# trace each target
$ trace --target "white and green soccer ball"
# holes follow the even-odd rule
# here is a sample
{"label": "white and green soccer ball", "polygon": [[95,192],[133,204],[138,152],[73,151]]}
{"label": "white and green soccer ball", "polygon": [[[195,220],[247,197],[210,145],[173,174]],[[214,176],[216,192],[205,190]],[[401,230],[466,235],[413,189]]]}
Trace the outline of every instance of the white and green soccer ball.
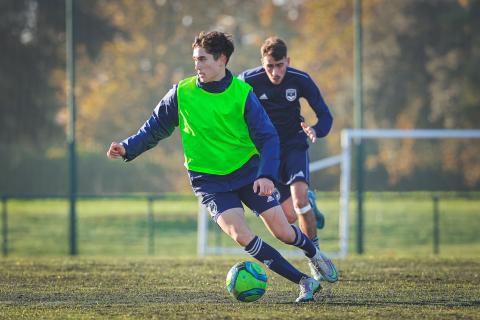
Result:
{"label": "white and green soccer ball", "polygon": [[234,265],[228,272],[226,280],[227,291],[236,299],[243,302],[252,302],[261,298],[265,292],[267,285],[267,275],[260,265],[254,262],[247,261],[243,262],[240,262]]}

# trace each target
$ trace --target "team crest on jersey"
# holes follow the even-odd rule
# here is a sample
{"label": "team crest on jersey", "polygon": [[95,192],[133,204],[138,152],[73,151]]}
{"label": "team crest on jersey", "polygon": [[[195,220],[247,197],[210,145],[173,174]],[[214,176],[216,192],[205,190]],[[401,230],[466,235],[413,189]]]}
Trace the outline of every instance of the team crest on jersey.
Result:
{"label": "team crest on jersey", "polygon": [[272,191],[272,195],[277,201],[281,201],[280,200],[281,195],[277,188],[274,188],[273,193]]}
{"label": "team crest on jersey", "polygon": [[207,206],[210,210],[213,216],[217,215],[218,213],[218,211],[216,203],[212,200],[213,201],[208,202]]}
{"label": "team crest on jersey", "polygon": [[280,200],[280,195],[281,197],[280,193],[277,188],[274,188],[271,195],[267,198],[267,203],[271,202],[275,200],[278,201]]}
{"label": "team crest on jersey", "polygon": [[294,101],[297,97],[297,93],[296,89],[287,89],[286,92],[286,99],[289,101]]}

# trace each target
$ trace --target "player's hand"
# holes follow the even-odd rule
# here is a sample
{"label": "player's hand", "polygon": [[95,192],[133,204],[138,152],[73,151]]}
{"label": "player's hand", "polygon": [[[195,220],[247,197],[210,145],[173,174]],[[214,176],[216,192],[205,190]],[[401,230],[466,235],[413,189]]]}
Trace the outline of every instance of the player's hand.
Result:
{"label": "player's hand", "polygon": [[126,155],[126,151],[123,145],[119,143],[115,142],[112,142],[107,152],[107,157],[111,159],[116,159],[121,158]]}
{"label": "player's hand", "polygon": [[253,191],[261,196],[270,196],[273,192],[274,188],[274,184],[270,179],[266,178],[258,178],[253,184]]}
{"label": "player's hand", "polygon": [[313,143],[315,143],[317,138],[316,131],[311,127],[307,125],[303,122],[301,122],[301,126],[304,131],[309,138],[312,142]]}

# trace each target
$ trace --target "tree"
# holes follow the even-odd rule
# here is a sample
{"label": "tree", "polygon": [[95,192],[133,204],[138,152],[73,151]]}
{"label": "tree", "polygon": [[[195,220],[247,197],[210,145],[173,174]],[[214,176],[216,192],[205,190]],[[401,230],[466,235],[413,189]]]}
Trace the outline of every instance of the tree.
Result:
{"label": "tree", "polygon": [[[365,127],[370,128],[478,128],[480,93],[475,88],[479,87],[478,69],[480,61],[479,42],[479,1],[385,1],[363,0],[364,53]],[[302,11],[302,19],[306,22],[301,28],[301,36],[292,48],[297,48],[295,54],[302,57],[301,66],[310,71],[317,80],[333,110],[335,119],[333,137],[329,144],[332,151],[339,152],[339,130],[353,125],[353,102],[352,98],[353,66],[352,0],[330,2],[307,1]],[[429,188],[457,188],[474,187],[480,185],[479,143],[451,141],[432,145],[430,154],[412,140],[395,141],[386,141],[369,148],[374,152],[379,152],[379,157],[371,155],[367,159],[367,166],[379,175],[372,185],[382,188],[412,185],[412,174],[428,171],[430,177]],[[435,180],[442,175],[462,177],[445,181]],[[441,156],[441,166],[434,168],[427,167],[437,159]],[[387,179],[379,173],[387,171]],[[376,178],[371,176],[369,182]]]}
{"label": "tree", "polygon": [[[81,146],[87,150],[101,152],[111,141],[129,136],[135,132],[151,114],[154,107],[172,85],[183,78],[194,74],[191,43],[199,31],[216,29],[232,33],[235,43],[235,52],[228,66],[234,73],[256,66],[260,62],[259,49],[261,44],[266,37],[274,33],[274,29],[283,28],[283,32],[290,34],[292,20],[287,18],[288,13],[293,7],[274,6],[271,2],[230,0],[220,1],[215,0],[194,2],[188,1],[142,1],[140,6],[137,2],[124,0],[120,1],[105,2],[97,8],[99,13],[110,20],[118,29],[128,30],[128,36],[119,36],[104,45],[96,60],[81,52],[79,59],[79,87],[78,102],[80,106],[78,123]],[[153,173],[149,173],[151,184],[139,185],[139,190],[151,190],[152,186],[156,191],[189,190],[189,184],[183,173],[183,153],[178,132],[173,137],[161,142],[155,149],[143,155],[141,162],[134,161],[131,166],[145,166],[149,163],[155,163],[159,168]]]}
{"label": "tree", "polygon": [[[0,142],[4,145],[21,143],[31,145],[44,144],[53,140],[58,141],[64,140],[62,124],[58,122],[57,113],[64,105],[65,98],[59,99],[57,93],[60,88],[57,83],[52,82],[51,76],[54,69],[65,69],[65,1],[61,0],[38,1],[32,0],[12,0],[0,2],[0,36],[2,40],[2,59],[0,59],[0,134]],[[87,24],[95,28],[95,38],[81,30],[76,34],[78,43],[85,46],[89,55],[93,56],[98,53],[102,44],[114,35],[114,30],[108,21],[99,17],[95,14],[97,1],[90,0],[79,2],[76,18],[79,24]]]}

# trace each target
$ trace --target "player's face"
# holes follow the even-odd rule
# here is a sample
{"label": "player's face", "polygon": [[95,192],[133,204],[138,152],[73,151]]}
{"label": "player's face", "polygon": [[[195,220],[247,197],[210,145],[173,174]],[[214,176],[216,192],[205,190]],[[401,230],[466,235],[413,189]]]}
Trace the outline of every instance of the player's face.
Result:
{"label": "player's face", "polygon": [[279,60],[275,60],[271,55],[267,55],[262,58],[262,65],[267,74],[269,79],[273,84],[277,85],[281,83],[286,73],[287,69],[289,65],[289,57],[285,57]]}
{"label": "player's face", "polygon": [[205,83],[213,81],[218,81],[222,79],[225,75],[225,71],[226,57],[222,54],[216,61],[212,54],[207,53],[205,49],[200,47],[195,47],[193,51],[193,58],[195,66],[195,70],[200,81],[200,82]]}

